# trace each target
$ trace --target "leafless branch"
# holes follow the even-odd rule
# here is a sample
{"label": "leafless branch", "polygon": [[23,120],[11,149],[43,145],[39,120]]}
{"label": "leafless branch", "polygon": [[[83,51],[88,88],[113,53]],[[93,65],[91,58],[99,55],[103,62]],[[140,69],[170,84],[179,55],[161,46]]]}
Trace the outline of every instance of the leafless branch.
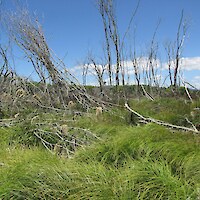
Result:
{"label": "leafless branch", "polygon": [[129,106],[126,102],[125,107],[126,109],[133,113],[142,120],[148,123],[151,122],[159,125],[166,126],[166,127],[180,130],[185,131],[191,132],[199,134],[200,132],[200,131],[199,131],[195,128],[194,127],[192,128],[185,127],[181,126],[175,125],[168,123],[158,120],[151,118],[147,118],[143,116],[129,107]]}

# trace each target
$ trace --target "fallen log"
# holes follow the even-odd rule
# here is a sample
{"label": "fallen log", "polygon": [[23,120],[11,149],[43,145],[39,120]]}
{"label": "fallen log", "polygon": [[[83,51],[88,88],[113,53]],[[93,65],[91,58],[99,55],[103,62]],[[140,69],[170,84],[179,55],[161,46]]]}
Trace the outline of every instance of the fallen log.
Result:
{"label": "fallen log", "polygon": [[193,124],[193,128],[190,128],[182,126],[174,125],[163,121],[157,120],[153,118],[149,118],[148,116],[148,118],[143,116],[134,110],[130,108],[128,104],[126,102],[125,104],[125,108],[136,115],[139,119],[146,123],[150,123],[150,122],[160,125],[175,129],[191,132],[198,134],[200,134],[200,130],[199,132],[196,127]]}

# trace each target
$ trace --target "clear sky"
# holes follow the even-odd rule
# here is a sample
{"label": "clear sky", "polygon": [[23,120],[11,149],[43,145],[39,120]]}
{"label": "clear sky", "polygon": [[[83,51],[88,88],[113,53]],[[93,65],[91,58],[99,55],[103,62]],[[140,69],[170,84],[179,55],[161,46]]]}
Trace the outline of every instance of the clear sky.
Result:
{"label": "clear sky", "polygon": [[[64,61],[69,68],[79,65],[78,62],[82,62],[87,55],[88,51],[92,51],[95,56],[101,57],[104,37],[103,27],[100,14],[99,14],[95,0],[21,0],[21,2],[25,3],[30,11],[34,12],[38,15],[43,26],[48,44],[59,57],[62,58],[66,56]],[[185,57],[190,58],[195,66],[193,71],[186,70],[187,79],[193,79],[198,86],[198,80],[200,83],[200,0],[141,0],[139,8],[135,18],[132,24],[132,28],[127,36],[127,40],[131,44],[133,41],[133,33],[135,27],[136,31],[136,46],[139,53],[145,50],[150,43],[154,31],[159,20],[161,20],[156,36],[160,49],[160,59],[165,60],[166,56],[163,46],[166,41],[174,41],[176,38],[176,34],[181,14],[182,8],[184,11],[184,16],[187,20],[189,24],[188,34],[186,39],[182,56]],[[116,7],[116,12],[119,31],[122,36],[127,28],[131,15],[137,4],[137,0],[114,0]],[[4,9],[12,9],[13,0],[2,0]]]}

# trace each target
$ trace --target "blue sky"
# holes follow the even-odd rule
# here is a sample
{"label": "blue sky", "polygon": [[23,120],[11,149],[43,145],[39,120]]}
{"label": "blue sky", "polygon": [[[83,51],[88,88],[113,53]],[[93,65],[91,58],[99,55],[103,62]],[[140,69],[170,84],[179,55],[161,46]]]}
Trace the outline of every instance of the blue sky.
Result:
{"label": "blue sky", "polygon": [[[65,57],[64,61],[67,67],[72,68],[76,66],[86,58],[88,51],[91,51],[95,56],[100,57],[102,56],[102,48],[104,40],[104,35],[102,22],[95,0],[24,0],[20,2],[25,3],[30,11],[36,13],[39,18],[44,30],[50,48],[61,58]],[[131,44],[133,41],[133,36],[134,28],[136,28],[136,47],[139,54],[145,51],[149,44],[158,21],[161,20],[161,22],[157,32],[156,39],[159,45],[159,56],[165,63],[166,55],[163,46],[166,41],[175,41],[177,29],[182,9],[184,9],[184,17],[188,20],[189,24],[188,34],[186,39],[182,56],[185,57],[194,58],[195,66],[194,70],[185,70],[185,78],[194,81],[197,86],[200,81],[200,65],[199,61],[200,53],[200,0],[141,0],[137,14],[134,20],[130,31],[127,37],[127,41]],[[132,13],[137,4],[137,0],[114,0],[116,7],[116,12],[119,32],[123,35],[128,25]],[[4,9],[12,9],[14,0],[4,0],[3,5]],[[16,61],[17,67],[22,73],[26,74],[26,71],[22,70],[19,61]],[[27,74],[31,72],[27,69]]]}

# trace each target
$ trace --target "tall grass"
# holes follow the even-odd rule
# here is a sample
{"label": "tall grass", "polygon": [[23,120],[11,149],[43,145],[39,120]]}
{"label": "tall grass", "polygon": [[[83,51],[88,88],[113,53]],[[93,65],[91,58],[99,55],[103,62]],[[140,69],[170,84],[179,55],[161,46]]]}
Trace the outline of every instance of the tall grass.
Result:
{"label": "tall grass", "polygon": [[[99,136],[101,140],[95,142],[89,146],[82,148],[76,151],[74,157],[68,159],[56,156],[50,153],[45,149],[39,146],[26,146],[10,141],[19,129],[3,128],[0,129],[1,138],[0,143],[1,146],[0,151],[0,199],[178,199],[196,199],[200,198],[200,140],[199,136],[184,132],[173,131],[157,125],[151,124],[140,126],[130,126],[124,123],[123,119],[116,118],[112,120],[107,112],[105,117],[98,122],[94,119],[80,119],[74,124],[80,127],[89,128]],[[144,112],[146,104],[136,107]],[[159,109],[163,110],[163,114],[165,109],[163,104]],[[190,108],[186,111],[180,111],[188,114]],[[156,115],[153,109],[150,114]],[[179,112],[174,109],[174,113]],[[23,137],[23,132],[19,135]],[[161,115],[157,117],[165,117]]]}

